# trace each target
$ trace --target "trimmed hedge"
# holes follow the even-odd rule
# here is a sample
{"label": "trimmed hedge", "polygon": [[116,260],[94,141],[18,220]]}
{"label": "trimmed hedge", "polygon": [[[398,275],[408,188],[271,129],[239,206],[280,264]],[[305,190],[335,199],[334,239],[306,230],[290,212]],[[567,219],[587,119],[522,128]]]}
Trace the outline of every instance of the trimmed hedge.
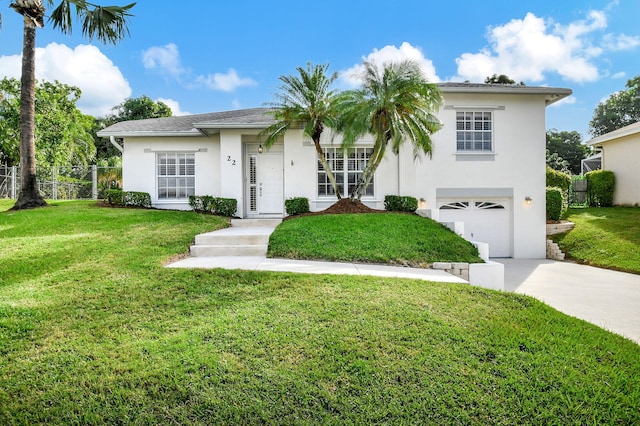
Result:
{"label": "trimmed hedge", "polygon": [[152,208],[152,207],[150,194],[145,192],[127,191],[123,191],[119,189],[112,189],[104,191],[104,201],[113,206],[134,207]]}
{"label": "trimmed hedge", "polygon": [[589,205],[593,207],[609,207],[613,205],[615,186],[615,176],[613,172],[608,170],[597,170],[585,174],[587,181],[587,193]]}
{"label": "trimmed hedge", "polygon": [[561,189],[565,191],[568,191],[571,185],[571,177],[567,174],[553,169],[547,166],[546,171],[546,187],[556,187]]}
{"label": "trimmed hedge", "polygon": [[197,212],[213,214],[223,216],[232,217],[236,215],[237,209],[237,200],[230,198],[223,198],[204,195],[206,196],[189,196],[189,205]]}
{"label": "trimmed hedge", "polygon": [[310,211],[308,198],[303,197],[293,197],[295,198],[285,199],[285,209],[287,214],[292,216],[306,213]]}
{"label": "trimmed hedge", "polygon": [[563,198],[563,192],[561,188],[553,187],[546,187],[546,216],[548,220],[560,220],[565,211],[564,207]]}
{"label": "trimmed hedge", "polygon": [[418,200],[414,197],[408,196],[386,195],[384,202],[385,206],[385,210],[389,211],[406,212],[415,212],[418,207]]}

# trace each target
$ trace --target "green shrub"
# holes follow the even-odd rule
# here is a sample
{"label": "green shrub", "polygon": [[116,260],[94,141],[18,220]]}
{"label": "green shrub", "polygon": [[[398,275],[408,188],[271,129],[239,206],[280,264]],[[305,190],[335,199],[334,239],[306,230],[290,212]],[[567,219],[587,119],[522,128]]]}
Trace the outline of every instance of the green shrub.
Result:
{"label": "green shrub", "polygon": [[386,195],[384,203],[385,205],[385,210],[389,211],[404,212],[415,212],[418,207],[418,201],[415,197],[407,196]]}
{"label": "green shrub", "polygon": [[237,211],[237,199],[223,198],[205,195],[203,196],[189,196],[189,205],[197,212],[213,214],[222,216],[233,217]]}
{"label": "green shrub", "polygon": [[141,207],[148,208],[152,207],[150,194],[146,192],[124,191],[117,189],[112,189],[104,191],[104,199],[109,205],[116,206],[120,206]]}
{"label": "green shrub", "polygon": [[555,187],[559,188],[564,191],[568,191],[571,185],[571,177],[567,174],[553,169],[547,166],[546,171],[546,187]]}
{"label": "green shrub", "polygon": [[587,185],[588,183],[587,192],[589,205],[593,207],[609,207],[613,205],[615,186],[615,176],[613,172],[608,170],[599,170],[586,173]]}
{"label": "green shrub", "polygon": [[548,220],[560,220],[560,219],[565,211],[564,207],[562,191],[560,188],[554,187],[546,187],[546,216]]}
{"label": "green shrub", "polygon": [[104,192],[104,201],[110,205],[121,206],[125,206],[125,201],[124,192],[120,189],[111,189]]}
{"label": "green shrub", "polygon": [[152,207],[150,194],[146,192],[126,191],[125,194],[125,200],[126,206],[139,207],[148,208]]}
{"label": "green shrub", "polygon": [[310,211],[308,198],[303,197],[296,197],[285,200],[285,210],[288,215],[297,215],[306,213]]}

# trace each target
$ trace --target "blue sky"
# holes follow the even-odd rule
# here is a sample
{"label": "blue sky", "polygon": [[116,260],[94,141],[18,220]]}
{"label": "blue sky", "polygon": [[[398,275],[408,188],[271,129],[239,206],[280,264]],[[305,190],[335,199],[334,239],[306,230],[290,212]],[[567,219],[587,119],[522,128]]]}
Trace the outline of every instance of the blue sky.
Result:
{"label": "blue sky", "polygon": [[[101,117],[126,98],[145,95],[168,103],[176,114],[200,113],[261,106],[272,99],[277,90],[279,75],[295,73],[296,67],[310,63],[329,63],[332,71],[341,72],[340,88],[351,87],[348,70],[354,70],[365,58],[380,61],[410,57],[420,62],[426,75],[433,81],[463,81],[482,82],[487,75],[503,73],[524,84],[570,88],[575,92],[568,100],[547,109],[547,127],[562,130],[577,130],[587,138],[588,123],[598,102],[624,87],[626,80],[640,74],[640,28],[637,24],[640,13],[640,0],[501,0],[442,2],[407,0],[396,2],[369,0],[307,2],[287,0],[277,1],[197,1],[173,2],[141,0],[134,8],[130,24],[131,37],[114,46],[91,44],[77,31],[71,36],[62,34],[48,26],[37,32],[37,75],[39,79],[56,80],[81,87],[84,95],[78,105],[87,114]],[[19,76],[22,39],[22,18],[8,7],[10,0],[0,0],[2,27],[0,31],[0,76]],[[116,0],[96,0],[101,4],[127,4]]]}

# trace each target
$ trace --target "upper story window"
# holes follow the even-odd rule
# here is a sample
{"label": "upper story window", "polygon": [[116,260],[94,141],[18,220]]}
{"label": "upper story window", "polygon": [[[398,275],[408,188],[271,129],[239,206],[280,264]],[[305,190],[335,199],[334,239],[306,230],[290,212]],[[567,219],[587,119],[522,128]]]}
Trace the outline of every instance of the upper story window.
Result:
{"label": "upper story window", "polygon": [[157,191],[158,199],[185,199],[191,195],[195,195],[195,154],[191,153],[157,153]]}
{"label": "upper story window", "polygon": [[[351,193],[363,172],[373,152],[373,148],[369,147],[358,147],[350,148],[347,152],[343,153],[339,148],[332,147],[323,149],[326,159],[332,170],[336,179],[339,189],[343,196]],[[319,160],[317,172],[318,180],[318,196],[328,196],[335,195],[330,181]],[[374,195],[374,175],[366,190],[365,195],[370,197]],[[345,192],[345,182],[347,182],[347,189]]]}
{"label": "upper story window", "polygon": [[474,151],[491,152],[493,149],[493,114],[489,111],[456,111],[456,137],[457,151]]}

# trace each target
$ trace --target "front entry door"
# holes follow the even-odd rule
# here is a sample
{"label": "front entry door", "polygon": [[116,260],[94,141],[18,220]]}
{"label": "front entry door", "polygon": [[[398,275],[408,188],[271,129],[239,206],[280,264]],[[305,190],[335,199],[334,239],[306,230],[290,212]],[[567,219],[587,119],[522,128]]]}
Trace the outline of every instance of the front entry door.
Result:
{"label": "front entry door", "polygon": [[279,150],[277,145],[274,145],[270,151],[258,152],[258,146],[247,145],[247,159],[246,163],[248,166],[246,179],[247,185],[247,216],[276,215],[283,215],[283,160],[282,149]]}

